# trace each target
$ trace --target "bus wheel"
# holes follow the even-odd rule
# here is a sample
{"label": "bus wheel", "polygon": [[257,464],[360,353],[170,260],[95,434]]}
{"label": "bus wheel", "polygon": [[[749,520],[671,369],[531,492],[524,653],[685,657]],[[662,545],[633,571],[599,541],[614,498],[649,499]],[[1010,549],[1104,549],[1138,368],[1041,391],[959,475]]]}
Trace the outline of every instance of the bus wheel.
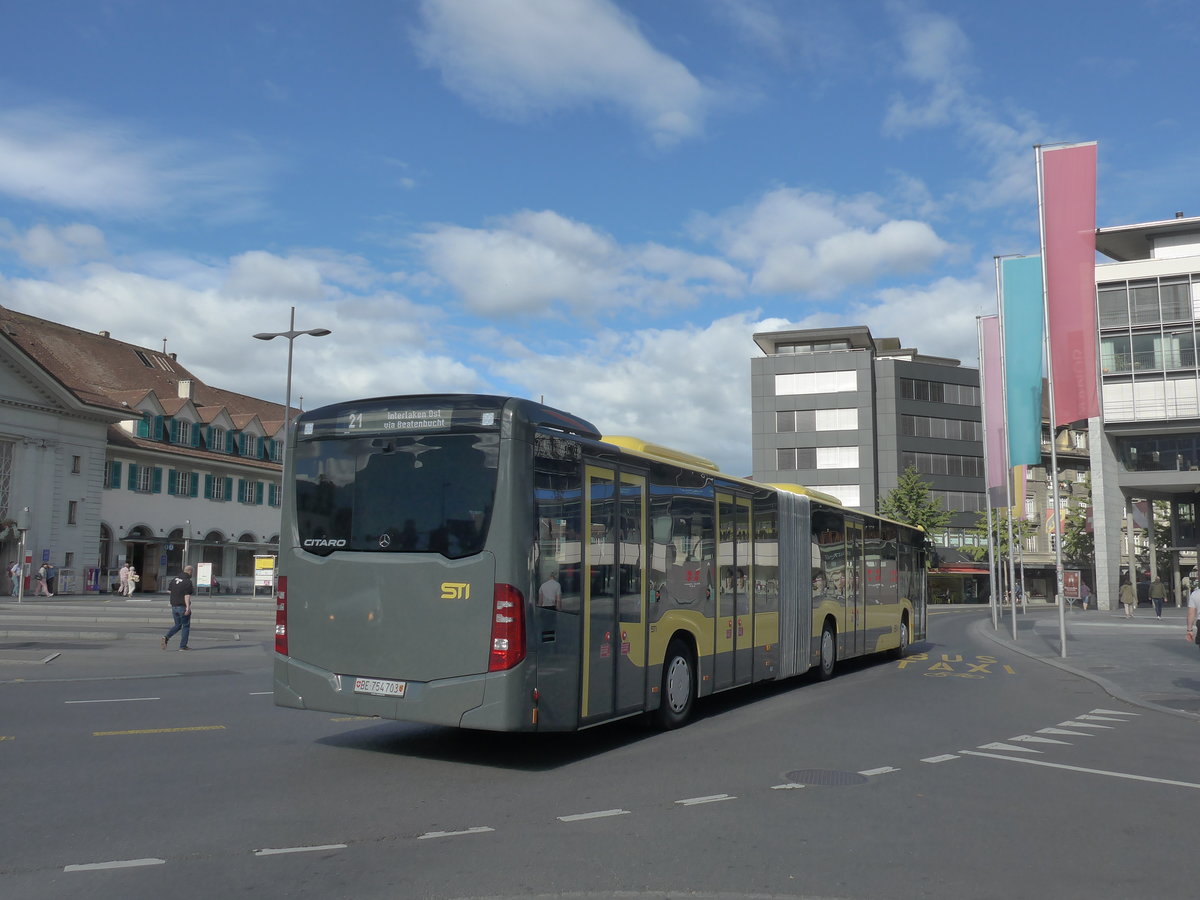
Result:
{"label": "bus wheel", "polygon": [[836,664],[836,640],[833,626],[827,623],[823,629],[820,642],[819,678],[823,681],[829,679],[833,676]]}
{"label": "bus wheel", "polygon": [[661,699],[657,719],[659,726],[665,729],[675,728],[685,723],[691,714],[695,699],[695,678],[691,654],[683,641],[676,639],[670,642],[664,663],[662,676]]}
{"label": "bus wheel", "polygon": [[900,622],[899,646],[892,651],[892,655],[894,659],[902,659],[907,653],[909,642],[909,632],[907,618]]}

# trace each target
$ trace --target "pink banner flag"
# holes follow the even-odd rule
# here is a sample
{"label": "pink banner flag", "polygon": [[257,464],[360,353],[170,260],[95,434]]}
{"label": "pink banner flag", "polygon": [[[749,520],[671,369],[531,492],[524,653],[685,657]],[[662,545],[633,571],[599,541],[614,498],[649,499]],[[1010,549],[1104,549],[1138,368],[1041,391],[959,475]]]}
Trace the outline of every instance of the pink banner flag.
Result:
{"label": "pink banner flag", "polygon": [[1095,142],[1050,149],[1038,148],[1041,172],[1041,205],[1043,220],[1043,251],[1046,273],[1046,301],[1055,403],[1053,413],[1055,426],[1099,415],[1096,348],[1097,332],[1095,302],[1096,146]]}

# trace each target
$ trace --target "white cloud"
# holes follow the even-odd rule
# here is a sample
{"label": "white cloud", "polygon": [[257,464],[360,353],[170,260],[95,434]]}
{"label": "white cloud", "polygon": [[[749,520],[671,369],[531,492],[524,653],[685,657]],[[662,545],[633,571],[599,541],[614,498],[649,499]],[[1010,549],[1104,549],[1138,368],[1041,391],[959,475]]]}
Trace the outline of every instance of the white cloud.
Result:
{"label": "white cloud", "polygon": [[188,142],[164,141],[118,123],[58,108],[0,109],[0,193],[45,206],[117,216],[170,213],[203,209],[227,217],[243,216],[255,208],[259,162]]}
{"label": "white cloud", "polygon": [[250,251],[234,258],[231,262],[224,292],[232,296],[301,301],[317,299],[324,293],[320,271],[315,263],[308,259],[291,257],[285,259],[263,251]]}
{"label": "white cloud", "polygon": [[422,27],[413,37],[423,62],[440,70],[447,87],[490,113],[515,118],[598,103],[622,109],[652,136],[657,145],[668,146],[701,132],[711,94],[683,64],[653,48],[630,17],[608,0],[495,0],[481,4],[470,0],[424,0],[421,5]]}
{"label": "white cloud", "polygon": [[0,219],[0,246],[10,247],[24,263],[34,266],[48,268],[58,267],[107,257],[109,253],[103,233],[93,225],[78,223],[55,227],[42,224],[36,225],[21,233],[8,222]]}
{"label": "white cloud", "polygon": [[743,279],[735,267],[724,261],[654,244],[624,248],[610,236],[550,211],[523,211],[497,221],[492,228],[476,229],[447,225],[437,227],[417,237],[430,269],[458,292],[472,312],[491,317],[553,313],[561,307],[577,312],[612,315],[630,307],[653,308],[694,304],[697,294],[716,288],[738,290]]}
{"label": "white cloud", "polygon": [[754,269],[752,288],[767,293],[798,292],[820,297],[834,296],[848,287],[889,275],[920,270],[948,252],[950,248],[928,224],[919,221],[888,219],[879,199],[870,195],[847,198],[783,188],[768,193],[751,207],[733,210],[716,218],[698,219],[695,225],[697,232],[713,238],[731,258]]}

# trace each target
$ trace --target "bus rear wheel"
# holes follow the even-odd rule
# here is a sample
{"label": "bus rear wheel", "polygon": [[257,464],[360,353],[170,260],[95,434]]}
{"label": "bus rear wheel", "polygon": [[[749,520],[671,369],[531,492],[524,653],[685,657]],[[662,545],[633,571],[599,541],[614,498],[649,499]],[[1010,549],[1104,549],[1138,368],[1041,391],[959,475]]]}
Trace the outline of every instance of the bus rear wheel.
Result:
{"label": "bus rear wheel", "polygon": [[836,638],[833,626],[827,623],[823,629],[820,642],[819,678],[823,681],[829,679],[833,676],[836,665],[837,652],[836,647]]}
{"label": "bus rear wheel", "polygon": [[907,619],[903,619],[900,624],[899,642],[899,646],[892,651],[893,658],[898,660],[903,658],[906,654],[908,649],[910,639]]}
{"label": "bus rear wheel", "polygon": [[673,639],[669,645],[664,662],[662,674],[661,697],[657,720],[659,726],[664,729],[671,729],[681,726],[689,719],[695,702],[695,673],[691,654],[685,643],[678,639]]}

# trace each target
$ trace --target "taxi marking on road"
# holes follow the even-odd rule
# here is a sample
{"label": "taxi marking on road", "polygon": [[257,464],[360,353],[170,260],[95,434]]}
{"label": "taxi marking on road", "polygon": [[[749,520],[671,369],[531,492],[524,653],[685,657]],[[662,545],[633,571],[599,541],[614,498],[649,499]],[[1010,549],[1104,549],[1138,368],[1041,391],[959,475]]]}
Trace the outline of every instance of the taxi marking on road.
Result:
{"label": "taxi marking on road", "polygon": [[931,677],[957,677],[977,679],[990,675],[1001,674],[1016,675],[1012,666],[1000,663],[995,656],[979,655],[969,658],[957,653],[942,653],[936,658],[928,653],[920,652],[911,654],[897,662],[897,667],[901,669],[911,668]]}

